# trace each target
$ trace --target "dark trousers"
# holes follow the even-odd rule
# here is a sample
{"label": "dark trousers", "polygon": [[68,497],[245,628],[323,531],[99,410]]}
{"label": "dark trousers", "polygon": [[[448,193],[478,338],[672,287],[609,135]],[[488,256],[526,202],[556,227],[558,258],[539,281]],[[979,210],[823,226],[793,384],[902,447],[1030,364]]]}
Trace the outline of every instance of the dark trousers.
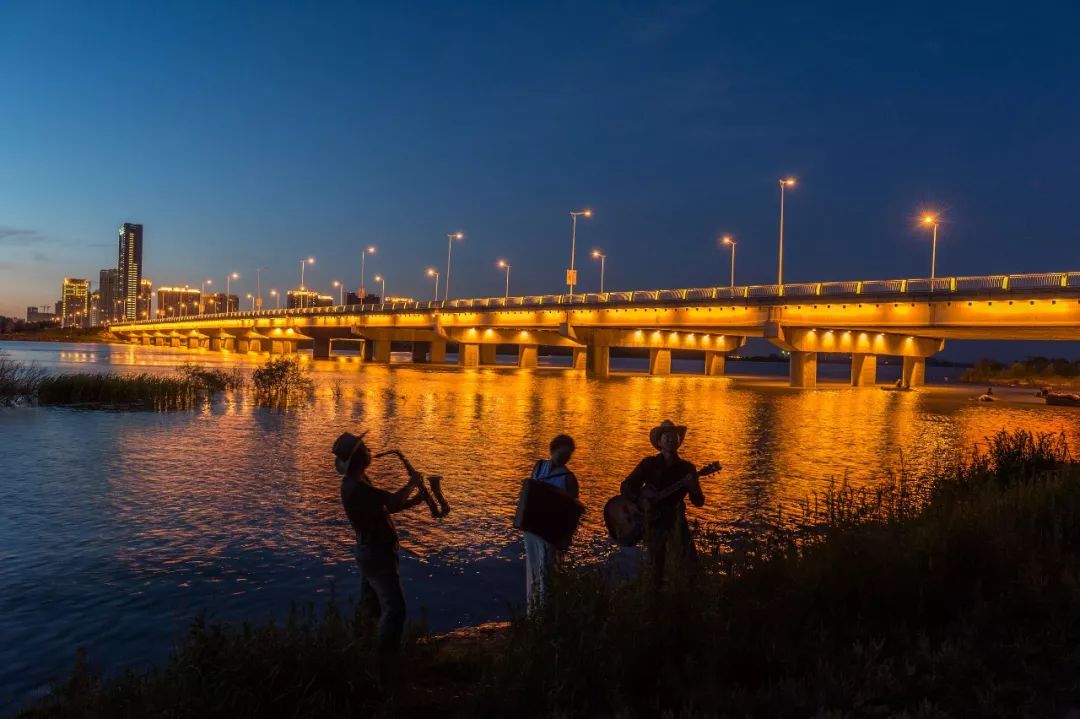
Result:
{"label": "dark trousers", "polygon": [[679,516],[672,526],[648,526],[644,540],[647,560],[652,574],[653,584],[658,587],[662,584],[665,568],[668,562],[674,558],[693,561],[697,556],[696,549],[691,538],[688,525],[684,516]]}
{"label": "dark trousers", "polygon": [[366,571],[361,562],[361,580],[360,603],[361,611],[367,616],[378,621],[376,648],[381,655],[393,655],[400,649],[406,613],[406,604],[399,573],[396,568],[374,572]]}

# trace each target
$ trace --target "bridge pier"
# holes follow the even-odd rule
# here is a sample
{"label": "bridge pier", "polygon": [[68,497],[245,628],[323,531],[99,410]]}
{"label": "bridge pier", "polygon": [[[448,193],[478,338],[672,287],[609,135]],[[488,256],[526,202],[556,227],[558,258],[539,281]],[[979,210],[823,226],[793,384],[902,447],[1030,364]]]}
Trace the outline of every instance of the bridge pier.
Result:
{"label": "bridge pier", "polygon": [[458,348],[458,365],[462,367],[478,367],[480,363],[480,345],[474,344],[459,343]]}
{"label": "bridge pier", "polygon": [[493,365],[497,363],[497,346],[493,344],[481,344],[479,347],[479,363],[482,365]]}
{"label": "bridge pier", "polygon": [[587,367],[588,352],[586,347],[573,347],[571,355],[571,370],[585,371]]}
{"label": "bridge pier", "polygon": [[851,371],[850,380],[851,386],[876,386],[877,378],[876,372],[877,368],[877,355],[861,353],[856,353],[851,355]]}
{"label": "bridge pier", "polygon": [[650,349],[649,362],[649,375],[665,376],[671,374],[671,349]]}
{"label": "bridge pier", "polygon": [[536,368],[538,364],[538,346],[534,345],[518,345],[518,367],[524,369],[529,369]]}
{"label": "bridge pier", "polygon": [[789,382],[791,387],[804,388],[815,388],[817,381],[817,352],[790,351]]}
{"label": "bridge pier", "polygon": [[592,376],[597,379],[607,379],[610,375],[610,347],[606,345],[598,345],[590,344],[587,348],[589,359],[588,366]]}
{"label": "bridge pier", "polygon": [[418,364],[428,362],[428,356],[431,346],[431,342],[419,341],[415,341],[412,343],[411,362]]}
{"label": "bridge pier", "polygon": [[330,358],[331,354],[331,342],[330,338],[322,337],[313,337],[312,342],[312,359],[325,360]]}
{"label": "bridge pier", "polygon": [[705,361],[704,372],[706,376],[722,376],[725,370],[726,356],[723,352],[715,351],[705,351]]}
{"label": "bridge pier", "polygon": [[905,356],[903,359],[902,372],[902,387],[909,388],[921,387],[925,385],[925,371],[926,359],[921,357],[909,357]]}
{"label": "bridge pier", "polygon": [[365,356],[365,359],[374,363],[387,364],[390,362],[391,348],[391,340],[365,340],[365,355],[367,355],[367,350],[369,343],[371,347],[370,357]]}
{"label": "bridge pier", "polygon": [[446,362],[447,346],[447,342],[441,339],[437,339],[430,342],[428,362],[432,363],[437,363],[442,364]]}

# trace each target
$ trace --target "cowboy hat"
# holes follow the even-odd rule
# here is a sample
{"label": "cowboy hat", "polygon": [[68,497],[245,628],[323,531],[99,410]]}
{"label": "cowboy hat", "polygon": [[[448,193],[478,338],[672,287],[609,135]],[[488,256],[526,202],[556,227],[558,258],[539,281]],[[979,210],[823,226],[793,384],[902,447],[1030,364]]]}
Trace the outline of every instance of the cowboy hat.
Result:
{"label": "cowboy hat", "polygon": [[649,437],[650,442],[656,449],[660,449],[659,444],[659,440],[661,435],[667,432],[672,432],[676,434],[680,445],[683,443],[687,430],[687,426],[681,425],[675,425],[671,420],[665,419],[661,424],[650,430]]}
{"label": "cowboy hat", "polygon": [[366,431],[358,436],[345,432],[336,439],[330,451],[335,455],[335,467],[339,474],[345,474],[353,456],[361,447],[366,447],[363,441]]}

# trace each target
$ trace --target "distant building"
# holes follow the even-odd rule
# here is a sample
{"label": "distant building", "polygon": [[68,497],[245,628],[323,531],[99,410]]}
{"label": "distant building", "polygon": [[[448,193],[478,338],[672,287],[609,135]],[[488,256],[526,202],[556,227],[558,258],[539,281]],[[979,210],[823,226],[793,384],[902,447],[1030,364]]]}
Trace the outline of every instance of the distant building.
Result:
{"label": "distant building", "polygon": [[89,300],[89,319],[88,326],[93,327],[97,327],[102,325],[100,302],[100,291],[92,291]]}
{"label": "distant building", "polygon": [[63,300],[61,299],[56,302],[54,306],[54,321],[60,322],[62,318],[63,314]]}
{"label": "distant building", "polygon": [[401,296],[388,296],[383,300],[386,304],[403,303],[413,303],[417,301],[413,298]]}
{"label": "distant building", "polygon": [[36,307],[27,307],[26,320],[29,323],[52,322],[56,320],[57,315],[50,311],[49,306],[44,306],[40,308]]}
{"label": "distant building", "polygon": [[120,289],[118,269],[101,269],[99,273],[99,297],[97,311],[98,324],[107,325],[117,321],[122,315],[122,303]]}
{"label": "distant building", "polygon": [[195,315],[199,313],[201,302],[201,291],[196,288],[185,287],[181,288],[171,287],[162,287],[157,290],[157,317],[169,318]]}
{"label": "distant building", "polygon": [[153,291],[152,281],[144,278],[140,280],[138,302],[138,319],[149,319],[153,317],[152,309]]}
{"label": "distant building", "polygon": [[119,229],[118,252],[118,281],[120,289],[120,297],[123,303],[122,318],[128,321],[139,319],[143,260],[143,224],[125,223]]}
{"label": "distant building", "polygon": [[229,294],[227,299],[225,293],[209,293],[204,296],[203,311],[206,314],[213,314],[227,312],[236,312],[239,308],[239,297],[235,294]]}
{"label": "distant building", "polygon": [[335,299],[330,295],[320,295],[315,298],[313,306],[318,307],[331,307],[335,306]]}
{"label": "distant building", "polygon": [[62,285],[61,314],[61,326],[65,328],[82,328],[88,326],[90,318],[90,281],[85,279],[65,278]]}
{"label": "distant building", "polygon": [[351,292],[347,292],[345,298],[345,304],[348,305],[373,304],[379,304],[380,300],[380,296],[368,293],[361,298],[357,293]]}
{"label": "distant building", "polygon": [[304,308],[316,306],[316,302],[319,296],[317,292],[309,290],[289,290],[287,293],[287,300],[286,305],[288,309]]}

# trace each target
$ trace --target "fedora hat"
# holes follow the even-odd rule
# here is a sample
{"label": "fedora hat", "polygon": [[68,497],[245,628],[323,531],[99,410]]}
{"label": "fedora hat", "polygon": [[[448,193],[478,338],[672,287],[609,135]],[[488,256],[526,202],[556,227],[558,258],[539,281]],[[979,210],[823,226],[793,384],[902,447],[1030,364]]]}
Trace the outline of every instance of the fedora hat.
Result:
{"label": "fedora hat", "polygon": [[650,442],[656,449],[660,449],[659,444],[659,440],[662,434],[669,432],[675,433],[678,439],[680,446],[683,442],[687,431],[687,426],[681,425],[676,425],[670,420],[666,419],[659,425],[650,430],[649,437]]}
{"label": "fedora hat", "polygon": [[335,468],[341,474],[345,474],[348,469],[350,461],[355,453],[362,447],[366,447],[363,441],[366,431],[358,436],[348,432],[345,432],[338,437],[332,446],[331,451],[335,456]]}

